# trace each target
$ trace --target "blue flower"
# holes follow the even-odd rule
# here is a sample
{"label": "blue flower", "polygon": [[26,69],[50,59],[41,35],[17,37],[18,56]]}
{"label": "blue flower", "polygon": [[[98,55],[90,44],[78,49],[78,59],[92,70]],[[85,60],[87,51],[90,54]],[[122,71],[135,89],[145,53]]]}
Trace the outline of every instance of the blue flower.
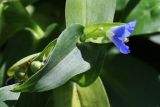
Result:
{"label": "blue flower", "polygon": [[112,29],[111,29],[110,33],[112,33],[111,39],[112,41],[115,45],[120,51],[121,53],[126,54],[130,53],[130,50],[128,46],[126,45],[125,44],[125,43],[127,39],[127,37],[129,37],[134,30],[134,29],[136,25],[136,20],[135,20],[133,21],[132,21],[126,24],[116,27]]}

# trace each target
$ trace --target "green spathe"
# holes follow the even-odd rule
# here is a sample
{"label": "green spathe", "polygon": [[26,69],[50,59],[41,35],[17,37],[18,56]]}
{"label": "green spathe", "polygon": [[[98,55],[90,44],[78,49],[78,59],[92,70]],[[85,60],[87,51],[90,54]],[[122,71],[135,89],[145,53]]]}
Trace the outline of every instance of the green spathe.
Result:
{"label": "green spathe", "polygon": [[55,47],[50,53],[48,57],[48,61],[47,62],[42,69],[41,69],[28,80],[21,85],[15,88],[13,91],[23,91],[21,92],[32,91],[37,92],[50,90],[58,87],[64,84],[65,83],[74,76],[78,74],[82,73],[90,69],[90,64],[83,60],[83,59],[79,50],[76,46],[80,36],[82,35],[83,31],[83,26],[82,26],[78,24],[74,24],[70,26],[63,31],[60,36],[57,40],[57,43]]}

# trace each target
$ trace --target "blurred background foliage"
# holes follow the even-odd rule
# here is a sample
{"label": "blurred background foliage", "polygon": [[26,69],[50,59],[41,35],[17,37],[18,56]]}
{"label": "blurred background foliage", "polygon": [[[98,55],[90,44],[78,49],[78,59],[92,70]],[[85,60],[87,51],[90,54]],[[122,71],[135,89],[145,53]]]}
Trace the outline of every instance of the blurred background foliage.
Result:
{"label": "blurred background foliage", "polygon": [[[107,48],[106,57],[103,68],[102,69],[101,76],[107,92],[112,107],[160,107],[160,43],[160,0],[117,0],[116,12],[115,13],[114,22],[127,22],[137,18],[137,25],[132,37],[130,37],[129,45],[132,53],[126,56],[121,54],[114,48],[112,44]],[[5,86],[7,79],[8,84],[12,84],[13,80],[9,81],[5,73],[6,70],[17,61],[26,56],[35,53],[42,51],[47,44],[59,35],[61,31],[65,28],[65,0],[21,0],[24,7],[25,5],[26,10],[21,9],[21,6],[17,4],[12,5],[13,7],[15,6],[14,10],[8,7],[4,7],[0,5],[0,8],[5,8],[0,10],[5,10],[4,14],[0,11],[0,74],[0,86]],[[35,33],[40,34],[44,32],[49,32],[43,37],[37,37]],[[28,29],[24,29],[20,27],[27,26],[35,29],[35,31]],[[34,23],[31,25],[27,24],[27,22]],[[3,32],[3,29],[7,29],[7,32]],[[7,34],[7,36],[3,37],[3,33]],[[24,13],[25,18],[21,17]],[[4,1],[1,0],[0,3]],[[16,22],[16,24],[12,24]],[[1,27],[5,26],[4,28]]]}

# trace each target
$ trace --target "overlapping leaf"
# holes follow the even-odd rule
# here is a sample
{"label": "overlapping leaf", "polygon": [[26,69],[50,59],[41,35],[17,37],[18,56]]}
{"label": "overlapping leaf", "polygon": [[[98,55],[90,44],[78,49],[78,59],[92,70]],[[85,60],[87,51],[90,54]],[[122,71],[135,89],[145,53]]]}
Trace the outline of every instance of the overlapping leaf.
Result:
{"label": "overlapping leaf", "polygon": [[[16,107],[54,107],[98,107],[110,107],[107,96],[101,81],[99,77],[94,83],[89,86],[85,87],[82,87],[73,82],[69,82],[62,86],[50,91],[39,93],[22,93],[19,100],[16,105]],[[37,103],[38,102],[40,103]]]}
{"label": "overlapping leaf", "polygon": [[21,85],[15,88],[14,91],[44,91],[48,90],[53,89],[62,85],[68,81],[71,78],[76,75],[86,71],[90,68],[90,65],[86,62],[83,59],[80,52],[76,46],[80,36],[82,35],[83,31],[83,26],[76,24],[69,26],[65,31],[62,32],[62,33],[58,39],[57,38],[57,43],[53,51],[50,52],[49,58],[45,66],[41,69],[27,81]]}
{"label": "overlapping leaf", "polygon": [[12,85],[0,88],[0,107],[13,107],[18,99],[20,94],[21,93],[16,93],[9,91],[17,85],[14,85],[16,84]]}
{"label": "overlapping leaf", "polygon": [[[85,34],[87,30],[88,34],[89,33],[85,39],[89,38],[88,37],[92,39],[92,40],[89,41],[91,42],[93,41],[94,36],[100,32],[96,33],[97,32],[92,33],[95,29],[99,27],[99,26],[95,24],[100,23],[112,23],[115,11],[116,0],[111,0],[113,1],[107,0],[80,0],[67,0],[66,3],[66,22],[67,26],[72,24],[75,23],[80,23],[81,25],[88,26],[84,31]],[[91,84],[98,76],[99,73],[103,64],[105,56],[105,50],[106,50],[105,46],[100,46],[93,44],[87,43],[89,44],[82,45],[80,46],[83,57],[91,64],[92,69],[82,75],[80,75],[74,79],[76,82],[84,86]],[[99,40],[96,41],[99,42]]]}

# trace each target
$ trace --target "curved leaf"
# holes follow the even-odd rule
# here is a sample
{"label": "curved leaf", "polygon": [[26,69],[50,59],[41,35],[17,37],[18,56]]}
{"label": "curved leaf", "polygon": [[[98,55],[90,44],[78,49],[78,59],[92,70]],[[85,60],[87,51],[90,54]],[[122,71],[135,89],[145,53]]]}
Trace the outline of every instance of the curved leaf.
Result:
{"label": "curved leaf", "polygon": [[86,87],[81,87],[77,85],[77,91],[81,105],[81,107],[110,107],[109,101],[106,93],[102,82],[100,78],[97,78],[95,82],[94,82],[90,85]]}
{"label": "curved leaf", "polygon": [[[100,78],[97,79],[97,80],[90,85],[86,87],[82,87],[73,82],[69,82],[64,85],[57,88],[53,90],[45,92],[37,93],[22,93],[16,105],[16,107],[110,107],[106,92],[105,91],[102,83]],[[40,103],[37,103],[38,102]]]}
{"label": "curved leaf", "polygon": [[90,64],[83,60],[83,59],[80,52],[76,46],[80,36],[82,35],[83,31],[83,26],[76,24],[75,24],[65,29],[57,40],[57,43],[54,49],[50,54],[49,60],[48,61],[44,67],[34,75],[27,81],[21,85],[15,88],[13,91],[39,91],[44,91],[48,90],[53,89],[64,84],[65,83],[71,78],[76,75],[86,71],[90,68]]}
{"label": "curved leaf", "polygon": [[106,50],[107,48],[106,44],[103,45],[90,43],[87,43],[83,44],[82,46],[82,44],[78,46],[81,51],[83,57],[86,61],[90,63],[91,67],[91,69],[86,72],[82,74],[80,74],[74,77],[73,80],[77,82],[78,84],[82,86],[86,86],[92,84],[97,78],[100,72],[104,62]]}
{"label": "curved leaf", "polygon": [[49,106],[58,107],[110,107],[109,102],[107,96],[107,95],[104,88],[100,78],[97,78],[92,84],[86,87],[82,87],[78,85],[75,83],[68,83],[54,90],[53,91],[53,92],[49,99],[48,104],[44,107],[51,107]]}
{"label": "curved leaf", "polygon": [[20,94],[21,93],[16,93],[9,91],[12,89],[17,85],[15,84],[13,85],[12,85],[0,88],[0,107],[13,107],[18,99]]}
{"label": "curved leaf", "polygon": [[[98,31],[92,32],[93,31],[99,27],[104,27],[104,25],[106,30],[109,26],[105,26],[105,24],[101,25],[97,24],[100,23],[112,23],[115,11],[116,0],[74,0],[67,0],[66,3],[66,24],[67,26],[72,24],[75,23],[79,23],[85,26],[84,33],[87,34],[88,37],[87,38],[83,37],[86,39],[90,38],[89,42],[93,41],[96,43],[102,42],[101,41],[94,39],[96,40],[93,40],[93,36],[97,35],[99,33]],[[88,43],[86,44],[81,44],[80,48],[83,56],[86,61],[90,63],[92,68],[87,72],[81,75],[78,75],[74,80],[81,85],[85,86],[91,84],[97,78],[103,64],[105,56],[105,46],[100,46],[93,44]],[[84,35],[80,37],[87,36],[85,35]],[[105,39],[103,36],[102,39]],[[101,34],[103,35],[103,31]],[[111,24],[110,28],[112,26]],[[81,38],[81,39],[85,40],[82,38]]]}

